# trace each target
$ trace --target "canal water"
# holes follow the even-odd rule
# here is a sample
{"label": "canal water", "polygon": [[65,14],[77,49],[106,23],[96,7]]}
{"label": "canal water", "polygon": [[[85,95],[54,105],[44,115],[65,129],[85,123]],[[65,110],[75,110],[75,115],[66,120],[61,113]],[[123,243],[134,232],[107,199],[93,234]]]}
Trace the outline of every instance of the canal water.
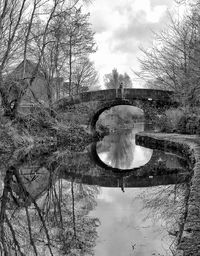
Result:
{"label": "canal water", "polygon": [[[174,238],[169,236],[167,223],[171,221],[175,217],[176,213],[167,220],[165,216],[160,213],[164,210],[156,208],[152,212],[150,208],[154,208],[155,198],[159,205],[161,199],[158,195],[166,192],[166,194],[173,189],[174,184],[166,186],[131,188],[133,187],[124,188],[124,193],[116,188],[102,188],[97,198],[97,208],[92,212],[93,216],[97,216],[101,222],[99,229],[99,236],[95,250],[95,255],[119,255],[117,256],[128,255],[146,256],[153,255],[173,255],[171,249],[173,248]],[[136,145],[135,140],[135,134],[144,131],[145,123],[135,123],[133,129],[124,129],[116,131],[107,136],[97,144],[97,151],[100,158],[106,165],[123,170],[132,169],[144,166],[151,160],[153,153],[157,157],[154,157],[152,165],[165,163],[165,166],[173,169],[185,166],[185,160],[173,154],[151,149]],[[164,208],[167,206],[159,206]]]}
{"label": "canal water", "polygon": [[[49,154],[45,154],[40,156],[30,155],[23,161],[10,168],[10,186],[12,191],[6,191],[5,176],[9,176],[8,172],[1,176],[1,194],[5,209],[6,219],[4,230],[6,237],[1,243],[3,248],[8,247],[11,242],[10,255],[15,255],[14,252],[20,250],[26,255],[85,255],[106,256],[110,255],[121,256],[164,256],[173,255],[173,249],[175,245],[175,238],[173,234],[177,232],[180,215],[179,211],[184,193],[184,186],[182,176],[185,177],[187,166],[186,160],[169,152],[154,150],[136,145],[135,140],[135,134],[144,130],[144,123],[136,123],[132,129],[116,130],[101,141],[90,146],[83,153],[71,154],[67,151],[54,150]],[[7,203],[4,202],[6,193],[11,193],[7,198]],[[99,162],[94,160],[98,158]]]}
{"label": "canal water", "polygon": [[105,136],[103,140],[97,144],[97,151],[99,156],[102,161],[111,166],[115,168],[124,169],[130,169],[145,165],[150,159],[154,150],[139,146],[135,144],[135,134],[139,132],[144,131],[144,123],[135,123],[134,128],[130,129],[124,129],[118,130],[108,136]]}

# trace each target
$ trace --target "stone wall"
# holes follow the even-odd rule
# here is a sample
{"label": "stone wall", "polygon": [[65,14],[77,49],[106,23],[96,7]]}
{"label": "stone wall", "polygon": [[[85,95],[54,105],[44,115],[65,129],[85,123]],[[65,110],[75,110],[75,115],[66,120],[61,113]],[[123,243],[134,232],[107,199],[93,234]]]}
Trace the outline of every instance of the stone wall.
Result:
{"label": "stone wall", "polygon": [[191,169],[191,179],[189,185],[189,190],[188,190],[186,206],[187,207],[184,218],[185,218],[184,222],[183,231],[177,235],[178,244],[177,247],[177,252],[176,256],[200,256],[200,138],[197,136],[189,136],[174,134],[158,134],[142,133],[136,135],[136,142],[140,145],[157,148],[165,150],[171,150],[175,153],[181,154],[189,158]]}

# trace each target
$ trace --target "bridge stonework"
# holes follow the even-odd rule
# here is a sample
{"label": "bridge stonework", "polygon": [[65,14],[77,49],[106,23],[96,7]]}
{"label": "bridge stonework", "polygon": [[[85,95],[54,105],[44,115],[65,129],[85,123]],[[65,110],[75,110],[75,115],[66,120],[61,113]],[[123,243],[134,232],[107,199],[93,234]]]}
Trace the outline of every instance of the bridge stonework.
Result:
{"label": "bridge stonework", "polygon": [[87,122],[91,133],[94,133],[95,131],[96,124],[98,120],[100,115],[105,111],[115,106],[124,105],[134,106],[139,108],[143,110],[145,118],[145,119],[150,121],[153,117],[154,114],[159,112],[159,113],[165,109],[163,108],[156,108],[156,105],[155,102],[150,102],[146,101],[146,102],[139,100],[130,99],[130,100],[121,99],[117,99],[115,100],[114,100],[106,102],[100,101],[96,106],[96,108],[92,109],[93,110],[89,113]]}
{"label": "bridge stonework", "polygon": [[95,131],[95,126],[100,114],[114,106],[121,105],[127,105],[139,107],[143,110],[146,119],[151,119],[156,110],[157,113],[161,112],[175,104],[172,98],[174,92],[168,91],[149,89],[132,89],[127,88],[122,90],[120,89],[112,89],[96,91],[91,91],[82,93],[78,95],[69,97],[63,98],[53,104],[56,111],[68,111],[71,107],[73,112],[73,105],[75,108],[75,105],[87,102],[96,102],[90,108],[86,108],[82,111],[85,117],[85,121],[89,126],[92,133]]}

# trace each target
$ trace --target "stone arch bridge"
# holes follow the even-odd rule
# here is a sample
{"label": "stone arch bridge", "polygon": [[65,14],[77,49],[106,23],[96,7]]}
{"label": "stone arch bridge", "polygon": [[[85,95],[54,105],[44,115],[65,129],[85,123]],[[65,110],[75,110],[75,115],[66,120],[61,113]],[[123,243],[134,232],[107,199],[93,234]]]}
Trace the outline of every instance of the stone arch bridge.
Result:
{"label": "stone arch bridge", "polygon": [[113,89],[94,91],[85,92],[75,96],[67,97],[61,99],[54,103],[54,109],[57,111],[67,111],[74,106],[81,103],[90,102],[96,102],[92,108],[83,110],[84,116],[85,114],[86,122],[90,128],[91,132],[94,132],[96,123],[101,113],[115,106],[120,105],[128,105],[137,107],[141,108],[144,112],[145,117],[148,119],[155,113],[155,109],[158,113],[163,111],[167,108],[176,104],[173,98],[173,92],[169,91],[150,89],[138,89],[126,88],[122,90],[120,89]]}

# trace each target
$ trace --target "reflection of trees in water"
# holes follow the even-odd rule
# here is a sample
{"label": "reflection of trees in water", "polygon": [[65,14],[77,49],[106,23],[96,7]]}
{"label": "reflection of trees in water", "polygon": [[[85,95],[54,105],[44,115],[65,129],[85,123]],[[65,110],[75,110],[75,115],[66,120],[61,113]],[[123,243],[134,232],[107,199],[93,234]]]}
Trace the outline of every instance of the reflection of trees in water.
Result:
{"label": "reflection of trees in water", "polygon": [[147,211],[146,215],[146,219],[152,219],[156,222],[160,221],[165,228],[169,236],[167,240],[166,236],[163,240],[165,241],[170,240],[169,247],[170,248],[166,248],[166,255],[171,255],[169,256],[175,255],[176,247],[179,242],[182,235],[184,229],[184,225],[187,214],[187,210],[188,205],[187,204],[189,196],[189,184],[188,183],[184,184],[180,184],[165,186],[154,187],[148,188],[143,189],[138,197],[138,198],[142,199],[143,203],[143,209]]}
{"label": "reflection of trees in water", "polygon": [[[3,194],[1,198],[0,221],[0,247],[1,255],[9,256],[16,255],[87,255],[93,255],[93,250],[97,236],[96,228],[100,224],[97,218],[89,217],[89,213],[96,205],[96,197],[98,193],[98,188],[94,186],[89,186],[81,184],[76,184],[73,180],[70,182],[59,180],[55,182],[51,179],[48,188],[37,201],[29,194],[23,185],[23,180],[17,168],[13,167],[8,169],[5,176]],[[18,184],[20,191],[20,197],[13,190],[13,182]]]}
{"label": "reflection of trees in water", "polygon": [[105,152],[106,152],[104,162],[108,163],[110,165],[115,168],[122,168],[120,169],[130,168],[133,161],[134,152],[135,148],[135,141],[134,134],[130,131],[125,131],[127,132],[111,134],[97,147],[98,153]]}
{"label": "reflection of trees in water", "polygon": [[109,161],[111,166],[122,169],[129,168],[131,168],[131,164],[133,160],[134,152],[135,148],[134,137],[132,133],[130,132],[125,133],[127,134],[122,134],[112,135],[114,140],[114,142],[111,147],[110,150],[107,155],[107,161]]}
{"label": "reflection of trees in water", "polygon": [[[104,138],[101,142],[97,143],[97,151],[102,161],[111,166],[115,168],[124,169],[129,169],[133,168],[133,163],[135,159],[134,158],[136,146],[135,143],[135,134],[139,132],[144,130],[144,123],[136,123],[133,129],[128,129],[116,130],[116,132],[110,134]],[[144,149],[142,153],[144,158],[145,156],[148,160],[149,154],[149,150],[145,151]],[[138,158],[137,161],[139,160]]]}
{"label": "reflection of trees in water", "polygon": [[[59,251],[60,255],[93,255],[93,250],[97,236],[96,228],[99,224],[98,219],[89,217],[88,215],[91,210],[93,210],[96,205],[95,198],[99,190],[95,187],[90,187],[86,185],[73,183],[75,181],[68,182],[59,180],[51,189],[47,195],[45,201],[43,205],[43,211],[47,213],[46,216],[47,220],[50,220],[51,225],[50,229],[56,229],[56,244],[60,244]],[[49,204],[49,198],[53,198],[52,199]]]}

